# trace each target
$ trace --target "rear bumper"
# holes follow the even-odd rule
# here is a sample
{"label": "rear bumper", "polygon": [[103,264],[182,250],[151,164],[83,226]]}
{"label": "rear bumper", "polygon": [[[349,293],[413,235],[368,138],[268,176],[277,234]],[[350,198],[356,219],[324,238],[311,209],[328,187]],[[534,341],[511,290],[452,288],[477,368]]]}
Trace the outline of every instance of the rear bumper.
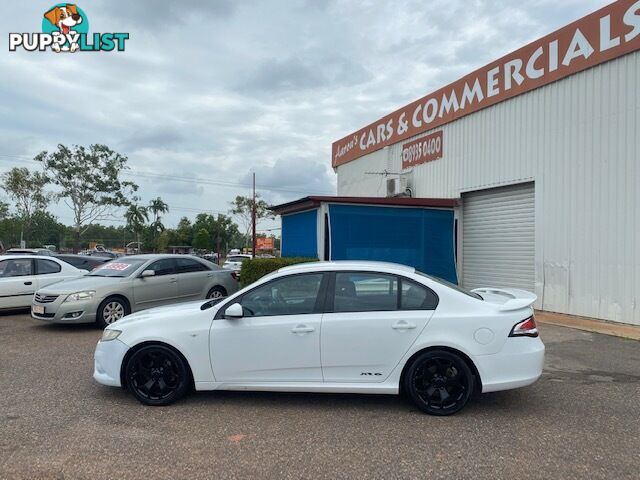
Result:
{"label": "rear bumper", "polygon": [[501,352],[496,354],[475,356],[473,360],[479,372],[482,382],[482,393],[513,389],[531,385],[539,379],[543,371],[545,347],[539,337],[535,338],[523,337],[521,338],[509,338]]}

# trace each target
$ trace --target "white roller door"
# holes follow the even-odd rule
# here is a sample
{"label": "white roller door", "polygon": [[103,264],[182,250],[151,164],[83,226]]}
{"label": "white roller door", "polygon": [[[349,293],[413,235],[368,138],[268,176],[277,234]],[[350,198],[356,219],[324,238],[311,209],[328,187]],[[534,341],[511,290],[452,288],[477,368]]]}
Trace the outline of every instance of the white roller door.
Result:
{"label": "white roller door", "polygon": [[489,287],[511,287],[534,291],[535,265],[535,233],[534,182],[472,192],[463,195],[463,231],[462,254],[463,284],[466,288]]}

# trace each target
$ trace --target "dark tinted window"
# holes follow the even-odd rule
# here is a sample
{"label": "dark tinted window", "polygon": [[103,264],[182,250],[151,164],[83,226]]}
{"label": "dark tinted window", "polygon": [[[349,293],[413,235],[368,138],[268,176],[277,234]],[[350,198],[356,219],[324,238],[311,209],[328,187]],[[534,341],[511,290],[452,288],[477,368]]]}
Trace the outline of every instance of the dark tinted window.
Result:
{"label": "dark tinted window", "polygon": [[10,277],[31,275],[33,274],[32,265],[32,259],[11,259],[9,260],[0,261],[0,277]]}
{"label": "dark tinted window", "polygon": [[433,310],[437,307],[438,301],[437,295],[430,289],[411,280],[403,278],[401,280],[402,289],[401,292],[401,310]]}
{"label": "dark tinted window", "polygon": [[36,262],[36,271],[38,275],[47,274],[57,273],[61,271],[60,265],[53,261],[37,259]]}
{"label": "dark tinted window", "polygon": [[302,274],[276,279],[245,294],[240,302],[243,307],[245,316],[263,316],[305,314],[314,313],[323,274]]}
{"label": "dark tinted window", "polygon": [[187,273],[203,271],[207,271],[210,269],[203,264],[195,260],[187,258],[176,258],[177,268],[177,273]]}
{"label": "dark tinted window", "polygon": [[173,258],[168,258],[170,259],[165,259],[159,260],[153,263],[149,266],[146,269],[155,271],[155,275],[158,276],[174,274],[175,272],[175,262]]}
{"label": "dark tinted window", "polygon": [[376,273],[336,273],[334,305],[334,312],[388,311],[397,309],[398,303],[398,280],[396,276]]}

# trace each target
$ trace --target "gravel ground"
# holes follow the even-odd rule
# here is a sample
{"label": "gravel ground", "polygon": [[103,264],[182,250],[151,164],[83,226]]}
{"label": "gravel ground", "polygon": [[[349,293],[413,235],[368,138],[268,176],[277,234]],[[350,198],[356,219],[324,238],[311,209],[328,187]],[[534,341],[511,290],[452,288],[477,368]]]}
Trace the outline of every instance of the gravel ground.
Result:
{"label": "gravel ground", "polygon": [[125,391],[98,385],[91,379],[93,350],[101,332],[93,327],[44,325],[23,314],[0,317],[0,478],[226,478],[460,478],[563,478],[640,478],[640,342],[550,326],[542,326],[542,337],[548,347],[544,377],[529,388],[480,396],[454,417],[438,418],[421,414],[401,398],[390,396],[224,392],[195,394],[169,408],[145,408]]}

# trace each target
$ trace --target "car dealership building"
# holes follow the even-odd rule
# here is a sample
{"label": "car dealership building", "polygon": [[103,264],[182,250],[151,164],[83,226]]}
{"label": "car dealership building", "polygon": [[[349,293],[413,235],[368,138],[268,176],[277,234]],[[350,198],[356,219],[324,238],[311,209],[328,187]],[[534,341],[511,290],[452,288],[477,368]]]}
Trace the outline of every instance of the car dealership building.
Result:
{"label": "car dealership building", "polygon": [[[283,215],[283,255],[289,242],[291,254],[315,254],[320,258],[416,259],[408,250],[438,248],[450,256],[454,271],[447,276],[468,288],[486,286],[522,288],[536,292],[538,309],[640,325],[640,0],[620,0],[508,55],[392,113],[332,144],[332,164],[337,174],[338,192],[335,198],[302,199],[275,209]],[[308,251],[296,251],[304,227],[296,226],[304,214],[314,226]],[[382,246],[373,241],[369,250],[358,235],[385,239]],[[403,261],[428,270],[435,263],[422,257],[422,261]],[[450,250],[442,243],[452,242]]]}

